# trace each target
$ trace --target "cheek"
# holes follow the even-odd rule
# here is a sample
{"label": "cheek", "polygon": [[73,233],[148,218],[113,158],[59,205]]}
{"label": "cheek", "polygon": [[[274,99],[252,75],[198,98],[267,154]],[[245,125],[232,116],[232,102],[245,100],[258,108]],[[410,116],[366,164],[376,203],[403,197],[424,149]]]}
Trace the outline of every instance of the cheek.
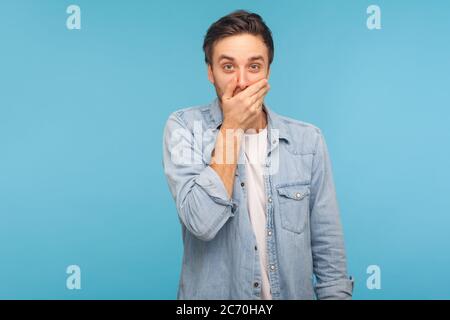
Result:
{"label": "cheek", "polygon": [[258,72],[250,72],[250,71],[246,74],[248,81],[252,84],[262,79],[267,78],[268,74],[266,69],[264,68],[263,68]]}
{"label": "cheek", "polygon": [[217,76],[213,79],[215,80],[215,84],[216,88],[217,88],[223,93],[228,83],[231,81],[232,77],[230,76],[225,76],[227,77],[221,76],[217,77]]}
{"label": "cheek", "polygon": [[251,74],[248,76],[249,84],[251,85],[255,83],[264,78],[265,78],[265,75],[264,75],[260,73],[256,74]]}

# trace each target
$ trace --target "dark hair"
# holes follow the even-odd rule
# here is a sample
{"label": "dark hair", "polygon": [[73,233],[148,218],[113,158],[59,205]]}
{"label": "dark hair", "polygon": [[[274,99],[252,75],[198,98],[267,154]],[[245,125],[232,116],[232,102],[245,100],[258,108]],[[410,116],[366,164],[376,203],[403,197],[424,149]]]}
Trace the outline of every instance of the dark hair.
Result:
{"label": "dark hair", "polygon": [[205,62],[208,64],[212,64],[212,60],[213,46],[217,41],[226,37],[246,33],[254,35],[260,35],[268,49],[269,65],[272,63],[274,55],[274,46],[271,31],[264,22],[260,15],[243,10],[237,10],[221,18],[210,26],[204,38],[203,48],[205,55]]}

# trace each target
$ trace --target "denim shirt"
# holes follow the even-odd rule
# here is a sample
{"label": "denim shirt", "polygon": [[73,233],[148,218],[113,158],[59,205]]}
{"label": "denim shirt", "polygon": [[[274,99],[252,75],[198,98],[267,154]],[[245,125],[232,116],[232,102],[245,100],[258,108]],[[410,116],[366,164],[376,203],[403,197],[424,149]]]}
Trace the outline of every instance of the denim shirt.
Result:
{"label": "denim shirt", "polygon": [[[220,177],[210,166],[211,156],[223,117],[219,101],[217,97],[211,104],[182,109],[171,114],[164,129],[163,148],[163,164],[169,187],[175,202],[181,227],[184,250],[181,273],[177,295],[177,299],[261,299],[261,271],[257,244],[248,213],[245,167],[241,151],[238,162],[231,200]],[[264,105],[268,120],[268,139],[264,181],[266,197],[267,264],[272,299],[350,299],[353,291],[353,279],[347,275],[343,235],[329,157],[323,135],[317,127],[276,114]]]}

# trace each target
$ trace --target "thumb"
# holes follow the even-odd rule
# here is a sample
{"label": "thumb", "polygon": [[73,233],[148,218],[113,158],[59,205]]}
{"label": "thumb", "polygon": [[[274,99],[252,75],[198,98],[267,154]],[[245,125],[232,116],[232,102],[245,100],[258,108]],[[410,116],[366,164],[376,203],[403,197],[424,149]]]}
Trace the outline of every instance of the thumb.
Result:
{"label": "thumb", "polygon": [[236,77],[233,77],[227,84],[225,88],[225,91],[222,97],[224,99],[229,99],[233,97],[233,94],[237,85]]}

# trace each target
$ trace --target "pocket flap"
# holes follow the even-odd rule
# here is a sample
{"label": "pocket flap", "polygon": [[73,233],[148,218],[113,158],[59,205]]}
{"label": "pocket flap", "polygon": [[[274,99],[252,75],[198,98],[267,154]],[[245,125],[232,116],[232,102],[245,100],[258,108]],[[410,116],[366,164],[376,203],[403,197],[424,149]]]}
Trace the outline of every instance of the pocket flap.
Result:
{"label": "pocket flap", "polygon": [[279,195],[295,200],[301,200],[305,197],[310,194],[309,186],[305,185],[291,185],[287,186],[281,186],[277,187],[277,192],[278,190]]}

